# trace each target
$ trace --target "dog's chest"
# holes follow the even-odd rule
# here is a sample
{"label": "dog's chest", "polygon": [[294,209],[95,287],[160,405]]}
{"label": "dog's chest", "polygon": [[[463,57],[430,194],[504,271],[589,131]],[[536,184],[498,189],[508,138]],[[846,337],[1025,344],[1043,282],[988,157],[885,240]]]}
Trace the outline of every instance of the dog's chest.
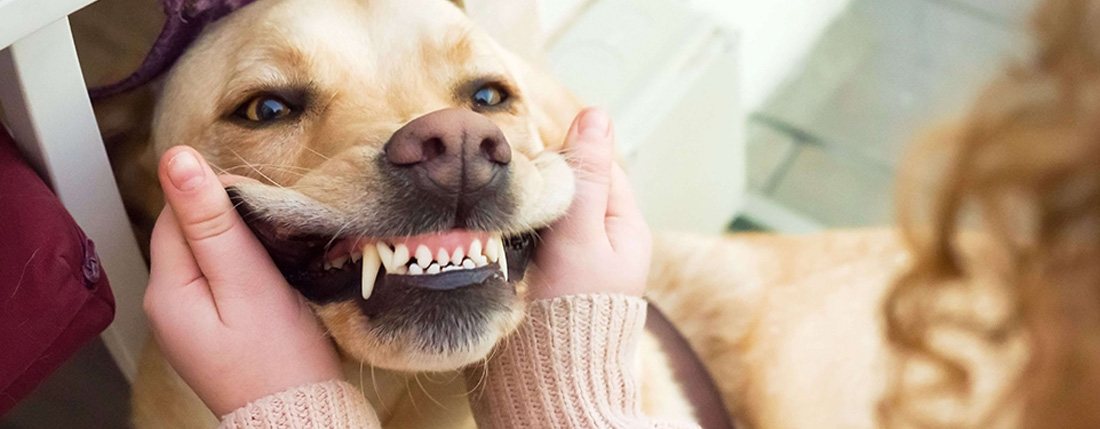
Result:
{"label": "dog's chest", "polygon": [[468,391],[463,374],[457,371],[438,373],[409,374],[363,366],[356,362],[344,362],[343,367],[347,380],[360,389],[377,414],[383,427],[417,429],[458,428],[476,428],[467,397]]}

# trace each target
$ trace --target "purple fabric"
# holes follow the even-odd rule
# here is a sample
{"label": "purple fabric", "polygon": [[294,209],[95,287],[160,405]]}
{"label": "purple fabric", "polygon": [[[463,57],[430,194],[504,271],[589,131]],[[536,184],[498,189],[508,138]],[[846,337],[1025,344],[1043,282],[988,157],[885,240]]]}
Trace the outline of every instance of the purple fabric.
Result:
{"label": "purple fabric", "polygon": [[152,81],[170,68],[198,36],[205,27],[234,11],[251,3],[256,0],[163,0],[165,12],[167,16],[164,27],[144,60],[137,70],[121,81],[108,85],[89,89],[92,98],[100,98],[114,96],[128,91]]}
{"label": "purple fabric", "polygon": [[92,241],[86,237],[60,201],[22,159],[5,130],[0,126],[0,417],[9,410],[81,347],[107,327],[113,318],[115,306],[106,274],[102,271]]}

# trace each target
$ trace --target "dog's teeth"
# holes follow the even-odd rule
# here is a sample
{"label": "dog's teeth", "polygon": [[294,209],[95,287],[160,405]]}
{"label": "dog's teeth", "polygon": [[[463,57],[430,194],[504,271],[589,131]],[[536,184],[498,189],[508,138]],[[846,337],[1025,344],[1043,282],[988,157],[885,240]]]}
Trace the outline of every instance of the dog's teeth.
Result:
{"label": "dog's teeth", "polygon": [[409,274],[409,267],[408,267],[404,265],[397,265],[392,273],[394,274],[401,275],[405,275]]}
{"label": "dog's teeth", "polygon": [[466,269],[471,269],[476,268],[476,267],[475,263],[471,260],[467,258],[467,259],[463,260],[461,266]]}
{"label": "dog's teeth", "polygon": [[470,245],[469,250],[468,256],[472,258],[473,257],[482,255],[482,244],[479,239],[475,238]]}
{"label": "dog's teeth", "polygon": [[323,269],[326,270],[330,270],[332,269],[332,265],[327,261],[326,260],[323,264]]}
{"label": "dog's teeth", "polygon": [[362,285],[362,296],[364,300],[369,299],[373,291],[377,274],[381,265],[381,260],[376,246],[372,244],[368,244],[362,247],[363,258]]}
{"label": "dog's teeth", "polygon": [[484,254],[487,258],[489,262],[497,262],[502,246],[502,242],[499,236],[493,235],[487,240],[485,245]]}
{"label": "dog's teeth", "polygon": [[433,257],[430,250],[424,245],[420,245],[417,249],[415,254],[416,262],[421,268],[426,268],[433,262]]}
{"label": "dog's teeth", "polygon": [[465,257],[464,249],[460,246],[460,247],[456,248],[452,255],[451,259],[451,263],[456,266],[460,265]]}
{"label": "dog's teeth", "polygon": [[445,248],[440,248],[436,255],[436,261],[442,266],[446,266],[450,260],[450,256]]}
{"label": "dog's teeth", "polygon": [[459,266],[452,265],[448,265],[448,266],[442,268],[441,271],[443,272],[447,272],[457,270],[462,268]]}
{"label": "dog's teeth", "polygon": [[499,254],[499,258],[498,263],[500,268],[503,275],[504,281],[507,282],[508,280],[508,267],[505,253],[503,248],[503,244],[504,243],[500,242]]}
{"label": "dog's teeth", "polygon": [[381,261],[387,272],[394,272],[395,268],[394,259],[394,252],[389,246],[389,245],[383,242],[376,243],[376,248],[380,257]]}
{"label": "dog's teeth", "polygon": [[413,265],[408,266],[408,273],[411,275],[420,275],[424,273],[424,270],[420,266],[416,264],[411,264]]}
{"label": "dog's teeth", "polygon": [[481,255],[475,255],[470,257],[470,259],[474,262],[476,267],[480,267],[488,265],[488,261],[485,256]]}
{"label": "dog's teeth", "polygon": [[334,259],[331,262],[331,267],[337,269],[342,269],[345,264],[346,264],[350,257],[349,255],[345,255]]}
{"label": "dog's teeth", "polygon": [[442,271],[441,270],[440,266],[436,263],[432,263],[426,270],[425,272],[428,274],[438,274]]}
{"label": "dog's teeth", "polygon": [[354,263],[359,261],[362,257],[362,253],[358,251],[355,251],[350,254],[350,260]]}
{"label": "dog's teeth", "polygon": [[409,262],[410,258],[409,250],[407,246],[403,244],[399,244],[395,246],[392,264],[396,266],[401,266],[405,265]]}

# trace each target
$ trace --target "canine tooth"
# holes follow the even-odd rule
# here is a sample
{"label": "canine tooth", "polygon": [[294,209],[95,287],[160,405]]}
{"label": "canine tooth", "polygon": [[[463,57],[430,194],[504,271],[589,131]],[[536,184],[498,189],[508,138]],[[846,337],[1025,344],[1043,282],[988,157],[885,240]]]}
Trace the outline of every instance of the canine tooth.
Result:
{"label": "canine tooth", "polygon": [[438,274],[442,271],[440,267],[437,263],[433,263],[427,268],[426,273],[429,274]]}
{"label": "canine tooth", "polygon": [[376,246],[369,244],[363,246],[362,251],[363,256],[362,289],[362,296],[364,300],[369,299],[373,291],[377,274],[381,264],[381,260]]}
{"label": "canine tooth", "polygon": [[420,245],[417,249],[415,254],[416,262],[421,268],[427,268],[431,263],[433,259],[431,252],[425,245]]}
{"label": "canine tooth", "polygon": [[467,258],[463,261],[462,262],[462,267],[466,269],[471,269],[476,268],[476,267],[475,263],[471,260]]}
{"label": "canine tooth", "polygon": [[345,255],[334,259],[331,262],[331,267],[337,269],[341,269],[346,264],[350,257],[349,255]]}
{"label": "canine tooth", "polygon": [[508,280],[508,267],[505,253],[503,250],[503,245],[501,245],[500,256],[498,262],[500,268],[504,279],[506,283]]}
{"label": "canine tooth", "polygon": [[413,265],[408,266],[408,273],[411,275],[420,275],[424,273],[424,270],[420,266],[416,264],[411,264]]}
{"label": "canine tooth", "polygon": [[440,248],[436,255],[436,260],[442,267],[448,264],[450,260],[450,256],[445,248]]}
{"label": "canine tooth", "polygon": [[487,265],[488,265],[488,260],[482,255],[475,255],[470,257],[470,259],[474,262],[477,267],[481,267]]}
{"label": "canine tooth", "polygon": [[490,262],[497,262],[500,252],[502,248],[502,242],[499,236],[494,235],[487,240],[484,251],[484,254]]}
{"label": "canine tooth", "polygon": [[402,244],[395,245],[394,253],[392,261],[393,265],[398,266],[402,266],[408,263],[410,259],[409,249],[406,245]]}
{"label": "canine tooth", "polygon": [[394,257],[394,252],[389,246],[389,245],[383,242],[376,243],[376,248],[379,254],[381,261],[387,272],[393,272],[395,268],[395,264],[393,263]]}
{"label": "canine tooth", "polygon": [[465,257],[464,250],[461,246],[456,248],[452,255],[451,259],[451,263],[456,266],[460,265]]}
{"label": "canine tooth", "polygon": [[479,239],[475,238],[470,245],[469,252],[469,257],[482,256],[482,244]]}

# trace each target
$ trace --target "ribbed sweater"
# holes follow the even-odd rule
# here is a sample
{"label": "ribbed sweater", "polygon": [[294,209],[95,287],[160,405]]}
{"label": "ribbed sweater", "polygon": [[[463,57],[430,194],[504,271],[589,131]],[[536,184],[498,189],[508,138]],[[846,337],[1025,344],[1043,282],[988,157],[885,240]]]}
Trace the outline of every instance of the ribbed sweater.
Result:
{"label": "ribbed sweater", "polygon": [[[639,339],[644,327],[646,304],[643,299],[621,295],[576,295],[533,302],[523,323],[486,364],[488,368],[472,369],[471,378],[476,378],[478,388],[470,395],[471,407],[479,428],[696,428],[691,424],[654,421],[641,412],[637,381],[630,371]],[[378,418],[361,393],[344,380],[335,380],[295,388],[259,399],[223,417],[220,428],[381,428]]]}

